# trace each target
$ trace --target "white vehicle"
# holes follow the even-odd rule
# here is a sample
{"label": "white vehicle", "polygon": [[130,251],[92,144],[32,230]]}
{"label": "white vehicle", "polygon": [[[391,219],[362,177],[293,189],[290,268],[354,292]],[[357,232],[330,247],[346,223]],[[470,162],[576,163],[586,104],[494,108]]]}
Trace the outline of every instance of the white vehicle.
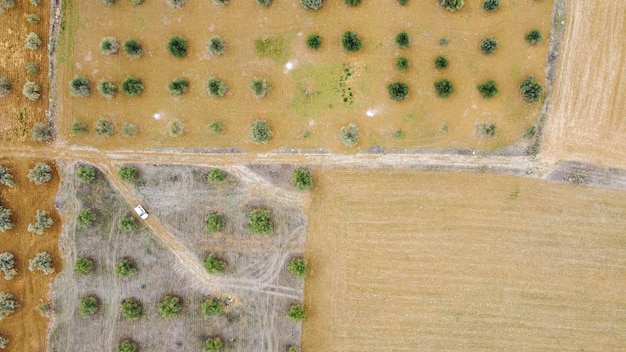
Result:
{"label": "white vehicle", "polygon": [[141,219],[147,219],[149,215],[141,205],[137,205],[134,209],[135,211]]}

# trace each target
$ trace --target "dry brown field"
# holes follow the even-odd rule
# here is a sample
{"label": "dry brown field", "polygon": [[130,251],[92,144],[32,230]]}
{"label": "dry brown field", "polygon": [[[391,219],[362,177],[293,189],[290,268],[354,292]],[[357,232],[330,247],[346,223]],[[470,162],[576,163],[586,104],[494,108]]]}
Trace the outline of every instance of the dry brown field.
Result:
{"label": "dry brown field", "polygon": [[[349,8],[340,0],[328,0],[318,12],[304,10],[298,1],[276,1],[268,8],[259,7],[254,1],[236,2],[220,7],[208,1],[188,1],[182,9],[170,9],[164,1],[148,1],[134,8],[125,0],[108,7],[92,2],[67,0],[58,58],[59,115],[58,130],[64,142],[101,148],[220,148],[233,147],[249,151],[264,151],[282,148],[327,148],[337,152],[350,152],[338,138],[340,127],[354,122],[361,130],[360,150],[375,145],[394,148],[423,148],[438,149],[468,147],[488,150],[508,146],[520,139],[524,131],[536,122],[542,104],[525,104],[520,97],[518,85],[529,73],[545,84],[545,67],[553,1],[508,1],[495,13],[485,13],[477,2],[468,2],[460,12],[450,13],[437,6],[435,1],[411,1],[403,8],[394,1],[365,1],[357,8]],[[100,79],[112,80],[119,85],[128,74],[143,79],[145,90],[139,97],[129,98],[120,93],[112,99],[101,97],[94,87]],[[106,57],[99,51],[99,41],[104,36],[116,36],[119,42],[135,37],[144,45],[145,56],[133,60],[123,53]],[[260,58],[255,53],[254,40],[272,36],[282,38],[287,44],[278,59]],[[267,145],[254,145],[249,138],[249,124],[257,118],[267,118],[275,136]],[[93,84],[90,98],[70,98],[68,82],[76,75],[86,76]],[[166,42],[174,33],[187,37],[190,46],[187,58],[175,59],[166,50]],[[354,30],[365,40],[362,52],[346,54],[341,47],[340,38],[345,30]],[[398,104],[389,98],[386,85],[395,79],[410,83],[410,98]],[[217,99],[208,97],[205,87],[207,78],[213,75],[221,79],[231,88],[227,96]],[[172,98],[165,88],[168,82],[179,75],[190,79],[189,92],[178,98]],[[96,138],[92,128],[100,116],[113,120],[117,132],[112,138]],[[249,87],[254,76],[267,78],[273,88],[266,98],[258,100],[252,96]],[[485,100],[479,96],[476,85],[494,77],[501,92],[495,99]],[[436,98],[433,86],[435,80],[450,78],[457,90],[449,99]],[[205,50],[206,43],[212,35],[220,35],[226,42],[226,53],[220,57],[209,56]],[[487,36],[493,36],[500,42],[496,55],[486,56],[479,51],[479,42]],[[476,123],[496,123],[499,134],[494,138],[479,139],[476,134]],[[534,48],[525,43],[524,34],[536,27],[544,34],[544,42]],[[324,41],[321,49],[314,53],[305,47],[305,38],[312,33],[319,33]],[[404,30],[410,34],[413,43],[409,49],[398,49],[393,42],[395,35]],[[138,124],[140,134],[134,138],[123,137],[120,132],[123,121]],[[177,118],[187,126],[183,135],[175,138],[168,135],[168,125]],[[412,65],[408,72],[400,73],[392,65],[398,55],[408,56]],[[76,137],[70,132],[73,120],[84,121],[91,132]],[[450,67],[440,72],[435,71],[433,61],[440,54],[450,58]],[[225,131],[216,135],[208,131],[208,124],[215,120],[225,123]],[[354,102],[343,103],[341,91],[350,87]],[[344,63],[353,73],[342,86]],[[392,137],[396,130],[403,130],[402,138]],[[445,47],[438,43],[443,37],[450,41]],[[287,60],[293,64],[291,72],[285,68]],[[365,116],[368,110],[374,110],[374,117]],[[449,132],[440,130],[445,123]]]}
{"label": "dry brown field", "polygon": [[311,270],[305,285],[305,303],[311,313],[304,325],[303,351],[540,351],[623,351],[626,346],[626,236],[623,230],[626,225],[626,191],[569,185],[517,177],[475,173],[395,170],[321,169],[317,171],[305,256],[311,261]]}
{"label": "dry brown field", "polygon": [[626,168],[626,92],[626,1],[614,1],[603,3],[591,0],[567,1],[567,19],[550,109],[542,145],[542,157],[550,161],[557,161],[562,159],[582,161],[603,166]]}
{"label": "dry brown field", "polygon": [[[59,184],[59,176],[55,170],[50,182],[40,185],[35,185],[28,180],[27,175],[29,169],[42,160],[28,160],[24,159],[16,160],[0,159],[0,165],[11,168],[15,185],[12,189],[5,186],[0,187],[0,192],[2,205],[9,208],[14,212],[12,217],[15,227],[4,233],[0,233],[0,252],[8,251],[14,254],[16,262],[15,267],[18,273],[11,281],[5,281],[3,275],[0,279],[0,292],[12,293],[21,306],[14,313],[1,321],[0,328],[0,334],[8,336],[12,342],[7,346],[9,351],[44,351],[46,347],[46,338],[49,319],[41,316],[34,308],[39,304],[49,302],[49,286],[63,266],[63,262],[58,249],[58,242],[61,229],[61,221],[56,212],[55,203],[55,197]],[[45,275],[39,271],[33,272],[28,271],[28,260],[34,257],[36,252],[46,251],[51,254],[56,274]],[[27,232],[28,223],[34,223],[37,209],[48,211],[54,222],[53,227],[45,230],[42,236]],[[46,161],[50,165],[55,165],[50,161]]]}
{"label": "dry brown field", "polygon": [[[16,1],[16,7],[0,14],[0,76],[7,76],[12,81],[12,89],[9,95],[0,99],[0,142],[7,142],[11,143],[31,141],[31,127],[38,122],[46,122],[48,118],[46,112],[49,106],[48,53],[47,49],[50,12],[50,4],[48,0],[43,0],[39,6],[32,5],[27,1]],[[22,86],[29,80],[36,83],[41,87],[41,98],[35,101],[31,101],[22,94]],[[35,32],[43,42],[37,50],[29,50],[24,47],[26,35],[31,32]],[[25,62],[37,62],[41,71],[37,74],[26,74]],[[28,13],[37,14],[42,21],[38,24],[29,24],[23,16]]]}

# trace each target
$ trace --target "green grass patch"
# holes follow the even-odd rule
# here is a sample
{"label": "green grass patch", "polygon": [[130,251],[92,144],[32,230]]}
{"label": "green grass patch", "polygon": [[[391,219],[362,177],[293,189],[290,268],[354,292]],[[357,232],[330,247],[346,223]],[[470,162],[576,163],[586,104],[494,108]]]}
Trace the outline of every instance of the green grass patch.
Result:
{"label": "green grass patch", "polygon": [[291,43],[292,35],[286,34],[277,36],[255,39],[255,53],[261,58],[270,58],[278,64],[286,64],[292,54]]}

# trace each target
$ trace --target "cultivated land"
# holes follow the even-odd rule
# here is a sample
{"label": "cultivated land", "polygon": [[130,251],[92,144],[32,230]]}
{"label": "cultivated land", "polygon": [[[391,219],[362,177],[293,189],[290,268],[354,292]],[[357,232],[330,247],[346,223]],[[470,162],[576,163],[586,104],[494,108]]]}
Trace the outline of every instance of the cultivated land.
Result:
{"label": "cultivated land", "polygon": [[626,238],[624,234],[626,193],[622,191],[558,184],[551,182],[488,174],[390,170],[323,169],[316,172],[317,187],[313,198],[305,256],[311,261],[311,272],[305,286],[305,303],[312,311],[304,326],[303,351],[359,351],[470,350],[619,351],[626,346],[626,320],[624,315],[626,282]]}
{"label": "cultivated land", "polygon": [[[527,75],[534,75],[544,86],[552,1],[509,1],[494,13],[485,13],[478,3],[469,3],[459,12],[451,13],[437,6],[435,1],[423,2],[411,1],[404,8],[393,1],[364,1],[359,7],[349,8],[341,1],[327,1],[320,11],[307,11],[296,1],[276,1],[266,9],[251,1],[215,6],[210,2],[188,1],[182,9],[170,9],[164,1],[149,1],[134,7],[126,1],[119,1],[113,6],[68,0],[64,2],[65,12],[58,52],[58,88],[59,104],[57,130],[65,143],[106,148],[236,148],[253,152],[289,148],[307,149],[324,148],[340,152],[354,150],[344,146],[337,136],[341,127],[354,122],[361,130],[360,150],[375,145],[394,148],[417,148],[440,149],[467,147],[489,150],[506,147],[521,139],[524,131],[538,120],[542,103],[528,104],[521,99],[518,86]],[[127,97],[120,93],[111,100],[98,95],[94,87],[102,78],[119,84],[129,75],[141,78],[146,90],[138,97]],[[129,38],[137,38],[142,44],[146,54],[134,60],[123,53],[106,56],[99,51],[100,38],[113,35],[120,43]],[[257,118],[266,118],[275,134],[267,145],[256,146],[249,138],[249,124]],[[68,82],[78,74],[92,81],[92,95],[88,98],[70,97]],[[180,60],[166,51],[167,40],[176,33],[189,40],[189,54]],[[340,45],[341,34],[347,30],[354,30],[364,39],[361,52],[347,54]],[[407,81],[411,88],[409,100],[395,102],[389,98],[386,85],[395,80]],[[255,39],[270,37],[281,43],[272,58],[261,58],[255,52]],[[205,87],[208,76],[216,76],[229,86],[229,92],[222,98],[209,98]],[[273,87],[267,97],[256,100],[249,89],[253,77],[265,77]],[[115,123],[115,136],[107,138],[94,138],[93,127],[101,116]],[[186,77],[190,82],[188,92],[174,99],[167,91],[166,86],[174,77]],[[448,99],[436,98],[433,82],[445,78],[451,79],[457,91]],[[494,78],[501,93],[490,101],[480,97],[475,85]],[[206,51],[206,42],[214,35],[222,36],[227,46],[223,56],[211,56]],[[478,123],[495,123],[499,129],[495,138],[479,138],[475,130]],[[484,55],[479,49],[480,41],[491,35],[500,42],[495,55]],[[524,41],[524,35],[533,28],[539,29],[546,40],[534,48]],[[306,48],[305,39],[312,32],[323,36],[323,46],[316,53]],[[394,45],[394,36],[406,30],[412,41],[410,48],[400,49]],[[178,119],[186,125],[182,137],[169,137],[169,124]],[[393,65],[395,58],[402,55],[410,59],[412,67],[406,72],[398,72]],[[135,138],[124,137],[121,132],[123,121],[137,124],[139,132]],[[85,121],[90,133],[74,136],[70,128],[74,120]],[[451,62],[446,70],[435,71],[434,58],[444,54]],[[224,122],[224,132],[217,134],[210,132],[208,125],[214,121]],[[293,64],[292,72],[284,68],[287,61]],[[449,41],[447,45],[438,44],[443,37]],[[403,137],[393,137],[399,129]],[[365,115],[370,109],[374,117]]]}
{"label": "cultivated land", "polygon": [[626,4],[623,0],[600,5],[592,1],[569,1],[568,6],[567,23],[560,55],[557,74],[542,146],[542,158],[551,161],[557,161],[562,159],[575,160],[606,166],[626,168],[626,142],[624,138],[626,131]]}

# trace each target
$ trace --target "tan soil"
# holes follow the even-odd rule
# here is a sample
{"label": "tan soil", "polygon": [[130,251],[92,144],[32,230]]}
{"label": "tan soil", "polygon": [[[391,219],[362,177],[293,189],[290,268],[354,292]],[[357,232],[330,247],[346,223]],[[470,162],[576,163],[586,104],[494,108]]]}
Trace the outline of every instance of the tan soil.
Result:
{"label": "tan soil", "polygon": [[[47,122],[46,112],[49,102],[48,57],[47,53],[50,6],[49,1],[45,0],[38,6],[34,6],[26,1],[16,1],[16,6],[0,15],[0,69],[0,76],[6,76],[12,81],[12,89],[9,95],[0,99],[0,142],[28,142],[32,144],[31,137],[31,128],[36,122]],[[40,85],[41,98],[36,101],[31,101],[22,94],[22,88],[28,79]],[[26,35],[31,32],[35,32],[42,41],[42,45],[36,50],[29,50],[24,47]],[[40,74],[26,74],[25,62],[36,62],[40,68]],[[23,16],[27,13],[35,13],[42,19],[38,25],[29,24]],[[24,114],[20,122],[20,113]]]}
{"label": "tan soil", "polygon": [[[5,186],[0,187],[0,192],[3,206],[10,208],[13,212],[13,220],[15,227],[5,233],[0,233],[0,252],[8,251],[14,254],[18,275],[8,282],[0,277],[0,292],[8,292],[14,295],[20,305],[16,312],[3,320],[0,325],[0,333],[9,336],[11,341],[8,347],[9,351],[44,351],[46,347],[46,339],[49,320],[41,316],[34,308],[39,304],[49,302],[49,287],[58,272],[62,270],[63,263],[57,247],[61,228],[61,220],[55,209],[55,198],[59,183],[59,176],[55,170],[51,181],[41,185],[35,185],[27,179],[28,170],[33,167],[36,163],[45,160],[8,159],[4,158],[0,160],[0,165],[9,167],[13,173],[15,185],[12,189]],[[55,273],[46,276],[39,271],[32,272],[28,271],[28,260],[34,257],[36,252],[46,251],[52,255]],[[27,232],[28,223],[34,223],[37,209],[49,211],[55,225],[45,230],[44,235],[40,236]],[[53,162],[47,161],[52,167]]]}
{"label": "tan soil", "polygon": [[626,1],[613,1],[601,3],[591,0],[579,1],[568,1],[566,26],[558,64],[558,72],[555,82],[549,117],[543,138],[541,157],[550,162],[554,162],[562,159],[582,161],[604,166],[626,168],[626,84]]}
{"label": "tan soil", "polygon": [[626,244],[624,232],[626,195],[624,191],[566,185],[501,175],[449,172],[388,170],[322,169],[315,172],[316,187],[314,191],[305,256],[312,265],[305,286],[305,303],[311,313],[303,327],[303,351],[514,350],[569,351],[591,350],[618,351],[626,345],[626,322],[623,311],[626,301],[626,261],[623,255]]}
{"label": "tan soil", "polygon": [[[148,1],[136,8],[123,0],[110,7],[83,1],[73,3],[66,15],[65,29],[59,51],[59,89],[60,105],[58,126],[61,137],[69,143],[108,149],[125,148],[162,148],[166,147],[213,148],[235,147],[252,151],[265,151],[284,147],[301,148],[328,148],[342,153],[353,150],[343,146],[338,137],[340,127],[354,121],[363,134],[359,148],[375,145],[398,148],[434,148],[467,147],[491,149],[507,146],[519,139],[526,128],[535,123],[541,105],[525,104],[519,96],[519,82],[530,73],[541,82],[545,81],[544,70],[548,45],[547,41],[536,47],[529,47],[522,37],[536,27],[548,38],[552,1],[509,1],[493,14],[486,14],[477,2],[467,3],[463,10],[453,14],[437,7],[436,2],[411,2],[404,8],[391,1],[365,1],[359,7],[348,9],[341,1],[327,2],[319,12],[306,11],[295,1],[277,1],[267,9],[261,8],[253,1],[235,2],[223,7],[212,6],[211,2],[189,2],[180,10],[169,9],[164,1]],[[285,73],[284,63],[258,57],[254,51],[254,38],[282,35],[291,40],[293,71]],[[143,78],[146,89],[140,97],[130,98],[120,94],[112,99],[102,98],[94,89],[100,79],[112,80],[119,84],[128,74]],[[147,55],[139,59],[131,59],[123,53],[107,57],[99,52],[99,41],[103,36],[115,36],[121,42],[134,36],[143,43]],[[266,145],[256,146],[248,138],[250,122],[258,118],[267,118],[276,136]],[[365,41],[363,52],[349,55],[343,52],[338,38],[348,28],[357,31]],[[165,43],[174,34],[184,35],[190,42],[189,57],[176,60],[167,53]],[[71,98],[68,83],[76,74],[90,78],[94,87],[91,98]],[[385,86],[393,80],[405,80],[411,84],[411,98],[397,104],[389,99]],[[347,82],[355,94],[354,104],[345,106],[338,88],[343,63],[353,66],[354,74]],[[205,88],[206,80],[211,74],[223,79],[231,89],[223,99],[208,98]],[[250,81],[255,76],[267,78],[274,87],[266,99],[256,100],[249,90]],[[117,134],[110,138],[94,138],[93,126],[100,116],[110,118],[116,124]],[[177,75],[190,79],[190,90],[180,98],[172,98],[164,87]],[[475,85],[494,77],[500,87],[500,96],[489,101],[480,98]],[[228,47],[223,57],[210,57],[205,52],[206,41],[217,33],[224,38]],[[456,93],[446,101],[435,97],[433,81],[450,78],[456,86]],[[477,49],[480,41],[490,34],[501,42],[497,53],[489,58]],[[482,122],[495,123],[500,130],[494,139],[477,139],[475,125]],[[304,42],[307,34],[319,32],[324,39],[323,48],[314,53],[305,48]],[[403,30],[409,31],[413,41],[411,49],[398,50],[393,43],[394,35]],[[168,137],[168,123],[179,118],[186,126],[185,135],[177,138]],[[413,66],[407,73],[399,73],[392,66],[397,55],[408,56]],[[136,138],[123,137],[120,132],[123,121],[137,123],[140,132]],[[443,72],[435,72],[432,61],[441,53],[451,59],[451,66]],[[81,136],[73,136],[70,131],[73,120],[85,121],[91,132]],[[218,135],[209,134],[207,126],[213,120],[225,121],[226,132]],[[390,135],[400,128],[405,134],[400,140]],[[451,41],[447,47],[437,44],[443,36]],[[377,115],[371,118],[365,114],[368,109],[376,109]],[[451,129],[447,134],[439,130],[444,122]],[[302,92],[303,88],[314,92],[308,99]],[[310,137],[302,138],[305,131],[310,132]]]}

